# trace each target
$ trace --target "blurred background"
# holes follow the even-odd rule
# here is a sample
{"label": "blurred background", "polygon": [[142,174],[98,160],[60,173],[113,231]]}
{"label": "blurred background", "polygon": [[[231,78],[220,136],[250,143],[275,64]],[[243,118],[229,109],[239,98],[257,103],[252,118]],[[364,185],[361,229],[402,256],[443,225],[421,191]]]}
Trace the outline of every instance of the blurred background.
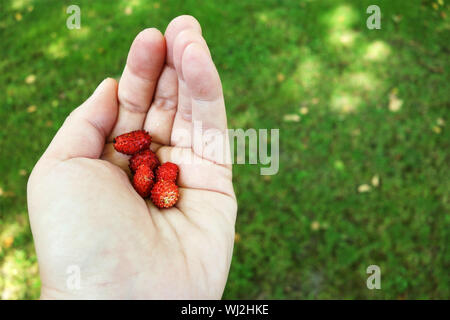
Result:
{"label": "blurred background", "polygon": [[[280,128],[280,171],[274,176],[260,176],[258,165],[235,165],[234,180],[239,205],[234,256],[224,298],[267,299],[355,299],[450,299],[450,198],[448,110],[450,106],[449,67],[450,36],[449,3],[443,0],[387,1],[376,0],[216,1],[174,1],[170,0],[88,1],[2,0],[0,14],[0,98],[0,299],[34,299],[39,297],[40,281],[26,207],[26,183],[32,168],[69,112],[84,101],[105,77],[120,77],[130,44],[137,33],[145,27],[156,27],[163,31],[171,19],[181,14],[191,14],[199,20],[223,82],[230,128]],[[381,267],[381,290],[368,290],[366,269],[371,263]],[[374,3],[381,8],[381,30],[368,30],[366,8]],[[81,7],[81,29],[68,30],[66,8],[75,3]]]}

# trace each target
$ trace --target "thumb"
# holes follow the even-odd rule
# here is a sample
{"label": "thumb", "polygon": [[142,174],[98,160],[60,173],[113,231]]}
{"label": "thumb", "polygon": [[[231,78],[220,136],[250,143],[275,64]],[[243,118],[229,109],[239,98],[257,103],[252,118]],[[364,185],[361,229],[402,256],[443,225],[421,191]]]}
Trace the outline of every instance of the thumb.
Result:
{"label": "thumb", "polygon": [[112,129],[117,117],[118,108],[117,95],[117,83],[114,79],[108,78],[101,82],[92,95],[80,106],[73,111],[67,118],[53,139],[43,157],[61,160],[65,160],[76,157],[99,158],[103,150],[106,138]]}

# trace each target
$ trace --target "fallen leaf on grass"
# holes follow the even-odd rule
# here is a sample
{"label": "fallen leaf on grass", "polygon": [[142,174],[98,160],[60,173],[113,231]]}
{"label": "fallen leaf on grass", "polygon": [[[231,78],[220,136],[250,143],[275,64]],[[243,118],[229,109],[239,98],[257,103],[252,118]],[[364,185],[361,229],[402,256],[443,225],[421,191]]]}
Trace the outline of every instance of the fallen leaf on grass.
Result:
{"label": "fallen leaf on grass", "polygon": [[286,114],[285,116],[284,114],[283,120],[286,122],[299,122],[301,118],[300,117],[298,114]]}
{"label": "fallen leaf on grass", "polygon": [[376,175],[372,177],[371,182],[374,187],[378,187],[379,185],[380,180],[378,175]]}
{"label": "fallen leaf on grass", "polygon": [[27,110],[28,113],[32,113],[36,111],[37,109],[38,108],[34,105],[32,105],[28,107]]}
{"label": "fallen leaf on grass", "polygon": [[320,223],[317,221],[313,221],[311,224],[311,228],[314,232],[315,231],[319,230],[320,227]]}
{"label": "fallen leaf on grass", "polygon": [[392,112],[397,112],[401,109],[403,102],[403,100],[399,99],[394,91],[389,95],[389,110]]}
{"label": "fallen leaf on grass", "polygon": [[395,23],[399,23],[402,19],[402,16],[400,15],[393,15],[392,18]]}
{"label": "fallen leaf on grass", "polygon": [[13,197],[15,195],[14,192],[10,191],[4,191],[1,187],[0,190],[0,196],[5,197]]}
{"label": "fallen leaf on grass", "polygon": [[369,192],[371,189],[370,185],[366,184],[363,184],[358,187],[358,192],[361,193]]}
{"label": "fallen leaf on grass", "polygon": [[124,11],[125,14],[127,15],[131,15],[133,11],[131,7],[126,7]]}
{"label": "fallen leaf on grass", "polygon": [[437,133],[435,134],[439,134],[443,131],[442,130],[439,126],[433,126],[432,131],[433,129],[433,132]]}
{"label": "fallen leaf on grass", "polygon": [[308,114],[309,110],[307,107],[302,107],[300,108],[300,112],[303,116],[304,115]]}
{"label": "fallen leaf on grass", "polygon": [[14,238],[11,236],[7,236],[3,241],[3,246],[6,248],[10,248],[14,241]]}
{"label": "fallen leaf on grass", "polygon": [[25,80],[26,85],[27,84],[31,84],[35,82],[36,78],[37,77],[33,74],[29,75],[28,75]]}

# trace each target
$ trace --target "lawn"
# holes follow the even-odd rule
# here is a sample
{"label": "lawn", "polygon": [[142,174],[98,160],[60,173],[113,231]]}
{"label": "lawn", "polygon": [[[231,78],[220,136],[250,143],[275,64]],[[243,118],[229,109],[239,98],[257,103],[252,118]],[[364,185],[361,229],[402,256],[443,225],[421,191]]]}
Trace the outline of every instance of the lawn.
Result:
{"label": "lawn", "polygon": [[[81,29],[68,30],[66,9],[74,1],[2,0],[0,14],[0,102],[0,299],[33,299],[39,297],[40,280],[27,213],[26,184],[32,168],[70,111],[84,101],[103,78],[120,76],[131,41],[141,29],[154,26],[163,31],[172,18],[181,14],[191,14],[199,20],[223,82],[230,128],[280,129],[280,170],[275,176],[261,176],[260,165],[234,165],[234,182],[239,207],[234,255],[224,299],[245,299],[450,299],[450,174],[448,112],[450,105],[450,18],[449,4],[442,0],[429,1],[303,0],[292,1],[270,0],[197,1],[147,0],[115,1],[75,1],[81,9]],[[381,9],[381,30],[368,30],[366,7],[376,3]],[[381,290],[368,290],[366,268],[373,263],[381,268]]]}

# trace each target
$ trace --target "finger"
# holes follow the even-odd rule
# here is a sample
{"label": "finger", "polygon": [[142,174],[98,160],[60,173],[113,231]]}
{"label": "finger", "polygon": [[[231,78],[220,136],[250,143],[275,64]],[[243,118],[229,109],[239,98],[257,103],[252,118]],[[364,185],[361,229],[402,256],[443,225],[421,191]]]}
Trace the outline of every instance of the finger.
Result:
{"label": "finger", "polygon": [[[205,40],[202,38],[197,29],[187,29],[179,32],[174,44],[170,44],[173,48],[173,60],[174,68],[168,65],[164,69],[161,75],[156,89],[155,96],[147,116],[144,127],[152,136],[155,142],[165,145],[171,145],[171,136],[175,115],[177,111],[177,104],[180,108],[180,112],[184,111],[186,105],[184,101],[188,101],[190,107],[190,99],[182,92],[187,92],[183,80],[178,77],[182,77],[181,68],[181,58],[184,48],[192,42],[199,42],[209,53]],[[187,124],[183,120],[174,133],[174,137],[178,131],[180,137],[185,138],[190,135],[191,128],[190,119],[190,108],[186,117]],[[179,131],[180,126],[184,127],[183,133]],[[191,145],[190,141],[186,141],[186,147]],[[180,91],[177,90],[179,82],[181,86]],[[178,94],[180,92],[181,99],[178,100]]]}
{"label": "finger", "polygon": [[171,140],[171,145],[179,147],[191,147],[193,138],[192,131],[193,130],[192,123],[192,96],[184,78],[181,66],[182,64],[182,58],[184,51],[190,44],[195,43],[199,44],[209,55],[209,51],[206,42],[200,34],[195,29],[188,29],[180,32],[175,40],[173,48],[173,62],[177,72],[178,82],[178,106],[174,121]]}
{"label": "finger", "polygon": [[117,90],[117,83],[114,79],[108,78],[101,83],[89,99],[71,113],[55,136],[45,153],[44,157],[56,159],[60,160],[64,160],[76,157],[99,158],[102,152],[106,138],[111,131],[116,119],[118,111]]}
{"label": "finger", "polygon": [[[182,73],[177,71],[178,93],[178,98],[177,111],[174,118],[170,140],[170,145],[181,147],[191,147],[191,123],[190,98],[182,77]],[[167,58],[166,58],[168,66],[176,70],[174,52],[178,46],[175,45],[179,36],[183,31],[190,30],[194,33],[201,35],[201,29],[200,25],[196,19],[190,16],[181,16],[174,19],[169,25],[165,33],[165,35],[167,46]]]}
{"label": "finger", "polygon": [[184,80],[183,74],[181,69],[182,57],[185,49],[192,43],[197,43],[210,55],[209,49],[205,40],[197,30],[191,29],[187,29],[180,32],[175,39],[173,47],[173,63],[178,75],[179,75],[180,79]]}
{"label": "finger", "polygon": [[109,138],[110,142],[116,136],[134,130],[142,129],[146,115],[152,101],[155,88],[163,66],[165,59],[166,50],[164,38],[159,30],[153,28],[146,29],[137,35],[130,49],[128,56],[126,65],[119,83],[118,95],[119,101],[119,112],[117,122]]}
{"label": "finger", "polygon": [[191,147],[192,134],[191,101],[189,94],[184,81],[179,79],[178,82],[178,101],[177,110],[174,119],[171,133],[170,142],[170,146],[189,148]]}
{"label": "finger", "polygon": [[198,32],[201,36],[202,30],[201,32],[201,27],[198,21],[194,17],[187,15],[182,15],[172,20],[169,24],[165,32],[164,36],[166,40],[167,48],[167,52],[166,61],[169,66],[174,67],[173,56],[174,41],[178,34],[184,30],[192,29]]}
{"label": "finger", "polygon": [[144,129],[149,132],[152,137],[152,141],[165,145],[170,145],[170,140],[174,118],[177,109],[178,97],[178,83],[176,71],[172,68],[166,65],[161,75],[155,92],[155,96],[147,115],[144,125]]}
{"label": "finger", "polygon": [[201,121],[206,128],[215,128],[221,130],[225,130],[227,125],[226,120],[226,114],[221,82],[219,75],[210,55],[202,46],[197,43],[191,43],[184,51],[182,59],[182,72],[192,100],[192,117],[193,121]]}
{"label": "finger", "polygon": [[199,137],[192,140],[192,146],[194,153],[203,158],[207,158],[219,163],[226,163],[229,149],[227,137],[226,133],[227,125],[225,105],[222,91],[222,87],[219,75],[208,51],[200,44],[195,42],[188,45],[183,53],[181,65],[183,76],[191,97],[192,119],[196,132],[195,137]]}

